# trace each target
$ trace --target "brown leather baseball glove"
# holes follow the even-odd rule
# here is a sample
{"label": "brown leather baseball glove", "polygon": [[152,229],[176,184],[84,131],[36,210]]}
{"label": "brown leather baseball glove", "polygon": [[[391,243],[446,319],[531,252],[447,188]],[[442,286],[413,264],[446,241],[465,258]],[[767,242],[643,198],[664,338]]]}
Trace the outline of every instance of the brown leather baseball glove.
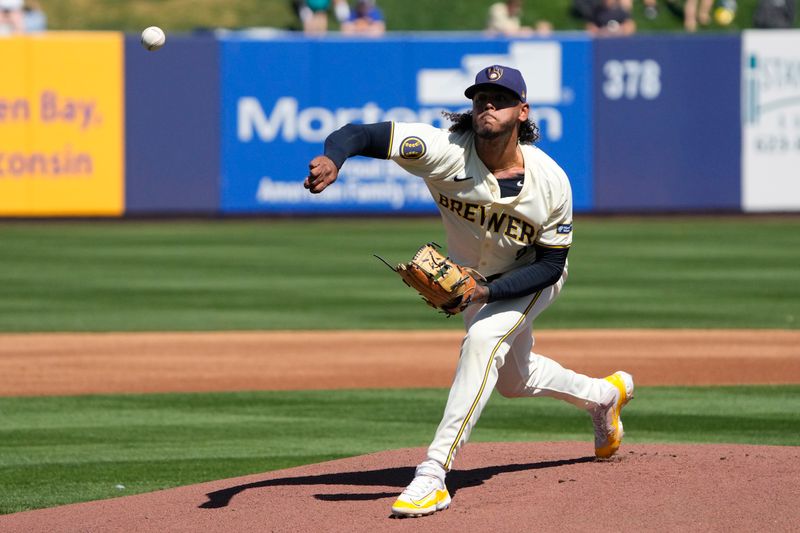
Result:
{"label": "brown leather baseball glove", "polygon": [[469,304],[476,287],[477,281],[485,279],[478,272],[470,268],[461,266],[439,253],[435,243],[430,243],[421,247],[409,262],[397,265],[393,270],[398,273],[405,283],[417,291],[429,305],[441,311],[448,316],[454,315],[464,310]]}

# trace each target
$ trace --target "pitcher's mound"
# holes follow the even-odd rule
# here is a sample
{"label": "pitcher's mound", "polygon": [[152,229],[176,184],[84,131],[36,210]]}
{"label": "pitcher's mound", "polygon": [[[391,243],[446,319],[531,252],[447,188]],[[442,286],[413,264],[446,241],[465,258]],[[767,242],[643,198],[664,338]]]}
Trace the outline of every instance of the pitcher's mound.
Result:
{"label": "pitcher's mound", "polygon": [[625,443],[615,459],[595,461],[590,443],[558,443],[469,443],[462,451],[446,482],[453,498],[451,508],[427,517],[412,519],[390,519],[390,508],[396,496],[413,477],[414,465],[424,458],[425,449],[398,450],[126,497],[22,513],[0,517],[0,528],[6,531],[148,531],[171,532],[292,531],[297,532],[410,531],[515,532],[526,531],[789,531],[800,525],[800,447],[721,445],[642,445]]}

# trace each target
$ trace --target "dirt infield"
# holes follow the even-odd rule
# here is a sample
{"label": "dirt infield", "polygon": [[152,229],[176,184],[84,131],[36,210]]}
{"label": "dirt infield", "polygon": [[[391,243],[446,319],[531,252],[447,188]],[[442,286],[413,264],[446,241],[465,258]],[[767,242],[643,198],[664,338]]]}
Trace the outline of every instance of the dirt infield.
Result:
{"label": "dirt infield", "polygon": [[[626,445],[613,460],[597,461],[592,458],[591,435],[585,443],[468,443],[447,480],[454,501],[451,509],[422,519],[390,519],[391,502],[413,476],[413,467],[424,455],[424,449],[398,450],[139,495],[1,516],[0,530],[13,532],[260,531],[436,531],[632,531],[795,531],[800,518],[800,447],[723,445]],[[0,335],[0,396],[148,392],[315,389],[374,387],[449,387],[461,335],[457,330],[424,332],[304,332]],[[600,376],[621,368],[635,374],[637,385],[682,385],[800,383],[800,331],[730,331],[674,330],[628,331],[547,331],[537,335],[536,351],[551,356],[574,370]]]}
{"label": "dirt infield", "polygon": [[746,446],[626,445],[616,460],[594,461],[589,443],[467,444],[447,482],[453,498],[451,508],[429,517],[413,519],[390,519],[390,504],[413,475],[413,466],[424,453],[424,449],[405,449],[115,499],[73,505],[0,517],[0,529],[9,532],[79,531],[84,532],[241,532],[280,531],[303,532],[477,532],[666,531],[795,531],[800,519],[800,449],[788,447]]}
{"label": "dirt infield", "polygon": [[[271,332],[0,335],[0,396],[156,392],[414,387],[449,387],[462,334],[458,331],[374,331],[341,331],[337,332]],[[601,377],[621,368],[633,373],[639,385],[761,384],[800,383],[800,331],[776,330],[558,330],[538,333],[535,350],[579,372]]]}

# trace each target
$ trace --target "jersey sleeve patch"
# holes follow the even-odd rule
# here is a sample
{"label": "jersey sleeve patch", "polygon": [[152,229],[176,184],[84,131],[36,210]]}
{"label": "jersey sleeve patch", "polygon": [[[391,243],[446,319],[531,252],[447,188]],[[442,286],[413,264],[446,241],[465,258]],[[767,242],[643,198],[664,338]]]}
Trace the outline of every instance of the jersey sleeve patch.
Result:
{"label": "jersey sleeve patch", "polygon": [[572,224],[562,224],[557,226],[557,233],[560,234],[568,234],[572,232]]}
{"label": "jersey sleeve patch", "polygon": [[403,139],[400,146],[400,156],[404,159],[419,159],[424,156],[427,150],[426,144],[421,138],[414,136],[410,136]]}

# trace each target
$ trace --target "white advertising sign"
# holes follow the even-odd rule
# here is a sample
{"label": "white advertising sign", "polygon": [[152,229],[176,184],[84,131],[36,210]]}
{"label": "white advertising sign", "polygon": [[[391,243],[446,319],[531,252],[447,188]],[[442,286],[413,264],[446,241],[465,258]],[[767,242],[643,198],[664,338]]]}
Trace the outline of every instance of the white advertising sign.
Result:
{"label": "white advertising sign", "polygon": [[742,118],[743,123],[742,142],[742,208],[749,212],[784,211],[800,211],[800,30],[754,30],[744,32],[742,55],[742,81],[743,85]]}

